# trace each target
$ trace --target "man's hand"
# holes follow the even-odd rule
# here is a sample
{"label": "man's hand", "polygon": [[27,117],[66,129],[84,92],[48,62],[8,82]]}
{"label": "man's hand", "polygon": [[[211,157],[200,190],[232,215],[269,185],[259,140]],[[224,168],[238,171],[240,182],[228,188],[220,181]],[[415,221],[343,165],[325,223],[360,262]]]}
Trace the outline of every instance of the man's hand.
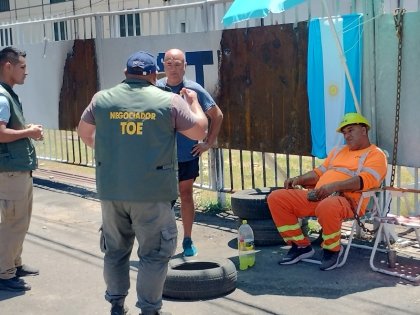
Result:
{"label": "man's hand", "polygon": [[41,125],[30,124],[26,126],[27,131],[29,132],[28,136],[33,139],[38,141],[42,141],[43,139],[43,126]]}
{"label": "man's hand", "polygon": [[299,186],[298,177],[292,177],[294,178],[289,178],[284,181],[284,188],[288,189],[291,188],[295,188],[298,184]]}
{"label": "man's hand", "polygon": [[181,92],[180,90],[180,94],[187,102],[187,103],[191,105],[194,102],[198,102],[197,93],[194,91],[186,88],[182,88]]}
{"label": "man's hand", "polygon": [[210,145],[206,142],[201,142],[203,143],[197,143],[197,144],[193,146],[193,150],[191,152],[192,155],[195,156],[201,156],[201,154],[209,150],[210,149]]}
{"label": "man's hand", "polygon": [[316,200],[322,200],[326,198],[332,194],[337,191],[337,187],[336,187],[335,183],[331,183],[322,186],[318,188],[313,190],[312,193],[316,198]]}

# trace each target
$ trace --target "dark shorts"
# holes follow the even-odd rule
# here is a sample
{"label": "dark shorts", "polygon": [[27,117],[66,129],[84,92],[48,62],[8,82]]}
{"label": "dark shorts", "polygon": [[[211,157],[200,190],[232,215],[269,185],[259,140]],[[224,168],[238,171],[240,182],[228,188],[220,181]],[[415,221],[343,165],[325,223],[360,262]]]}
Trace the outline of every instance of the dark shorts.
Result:
{"label": "dark shorts", "polygon": [[183,181],[193,179],[195,180],[199,175],[199,160],[198,158],[193,160],[185,162],[179,162],[178,165],[178,179],[179,181]]}

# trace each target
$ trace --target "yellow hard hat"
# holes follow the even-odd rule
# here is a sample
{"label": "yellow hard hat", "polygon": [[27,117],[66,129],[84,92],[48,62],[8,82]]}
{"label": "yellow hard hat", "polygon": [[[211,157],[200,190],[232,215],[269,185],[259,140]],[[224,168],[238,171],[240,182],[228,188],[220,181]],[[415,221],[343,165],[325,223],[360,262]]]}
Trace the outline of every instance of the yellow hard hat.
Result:
{"label": "yellow hard hat", "polygon": [[370,129],[370,124],[367,119],[363,116],[361,114],[352,112],[353,113],[349,113],[345,114],[341,122],[336,130],[337,132],[341,132],[344,127],[349,125],[356,124],[363,124],[367,126],[368,130]]}

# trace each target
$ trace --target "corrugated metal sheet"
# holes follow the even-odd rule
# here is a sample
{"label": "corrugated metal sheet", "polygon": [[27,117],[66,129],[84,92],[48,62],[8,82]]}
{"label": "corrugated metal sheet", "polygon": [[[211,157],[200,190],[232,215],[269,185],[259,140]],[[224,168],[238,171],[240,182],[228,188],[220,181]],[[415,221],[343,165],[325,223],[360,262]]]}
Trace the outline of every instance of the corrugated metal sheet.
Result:
{"label": "corrugated metal sheet", "polygon": [[[420,24],[420,12],[405,13],[404,22],[402,47],[401,100],[399,118],[397,157],[397,165],[401,165],[413,167],[420,167],[420,148],[419,144],[420,130],[419,117],[418,117],[420,93],[419,85],[420,63],[420,38],[419,34]],[[377,126],[378,144],[383,149],[387,150],[390,156],[388,161],[392,163],[395,132],[396,103],[397,87],[398,49],[398,39],[395,32],[394,16],[387,14],[381,16],[377,21],[378,30],[375,42],[376,48],[376,75],[377,79],[376,86],[377,102],[369,106],[375,105]]]}
{"label": "corrugated metal sheet", "polygon": [[303,155],[310,155],[311,143],[307,93],[306,89],[307,71],[307,39],[308,35],[307,22],[301,22],[296,25],[290,24],[230,30],[223,31],[221,42],[221,50],[219,74],[219,85],[218,102],[224,114],[224,122],[218,140],[221,147],[226,148]]}
{"label": "corrugated metal sheet", "polygon": [[62,130],[74,130],[77,126],[83,111],[89,103],[92,97],[98,89],[97,66],[95,52],[95,41],[93,40],[74,40],[73,53],[68,55],[64,68],[63,78],[63,82],[60,94],[59,109],[59,128]]}

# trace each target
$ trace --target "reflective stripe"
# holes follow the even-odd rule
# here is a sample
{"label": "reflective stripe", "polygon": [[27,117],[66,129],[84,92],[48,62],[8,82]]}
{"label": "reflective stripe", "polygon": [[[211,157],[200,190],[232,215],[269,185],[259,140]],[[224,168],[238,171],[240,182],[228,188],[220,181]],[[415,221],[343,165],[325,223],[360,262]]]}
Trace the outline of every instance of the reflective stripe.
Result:
{"label": "reflective stripe", "polygon": [[367,156],[370,152],[370,150],[368,151],[360,157],[359,161],[359,165],[357,170],[357,174],[360,174],[361,170],[363,167],[363,165],[367,157]]}
{"label": "reflective stripe", "polygon": [[334,244],[326,245],[325,244],[325,243],[322,245],[323,249],[327,249],[329,250],[334,248],[338,246],[340,246],[340,240],[337,240],[339,241],[332,243]]}
{"label": "reflective stripe", "polygon": [[381,181],[381,177],[379,173],[373,169],[369,168],[365,168],[364,166],[361,171],[369,173],[373,176],[375,177],[375,178],[378,182]]}
{"label": "reflective stripe", "polygon": [[329,163],[330,165],[331,163],[334,159],[335,159],[339,152],[341,152],[345,147],[345,145],[341,145],[343,146],[339,146],[335,147],[335,150],[333,155]]}
{"label": "reflective stripe", "polygon": [[325,166],[322,165],[318,167],[318,169],[321,173],[325,173],[327,169]]}
{"label": "reflective stripe", "polygon": [[294,230],[300,229],[300,227],[301,227],[299,223],[298,223],[294,225],[286,225],[279,227],[277,227],[277,230],[280,232],[284,232]]}
{"label": "reflective stripe", "polygon": [[[368,151],[361,155],[358,162],[358,167],[356,171],[353,171],[347,168],[343,167],[338,167],[330,166],[340,151],[341,152],[344,148],[346,146],[340,146],[342,147],[337,147],[330,161],[329,160],[329,165],[326,169],[331,169],[348,175],[352,177],[359,175],[362,170],[364,171],[365,169],[363,165],[368,155],[371,151],[371,150]],[[373,174],[371,175],[374,175],[376,179],[377,177]]]}
{"label": "reflective stripe", "polygon": [[354,171],[349,170],[351,169],[340,167],[329,167],[329,169],[333,169],[334,170],[348,175],[352,177],[356,176],[357,174],[358,176],[358,173]]}
{"label": "reflective stripe", "polygon": [[287,237],[283,237],[283,239],[285,242],[290,241],[300,241],[305,239],[305,236],[302,234],[298,235],[300,236]]}
{"label": "reflective stripe", "polygon": [[[329,165],[331,165],[331,162],[335,159],[338,154],[345,146],[346,145],[341,145],[343,146],[337,146],[335,147],[330,151],[334,150],[333,156],[332,157],[329,162]],[[328,169],[331,169],[331,167],[326,168],[325,166],[321,165],[318,169],[321,173],[325,173]]]}
{"label": "reflective stripe", "polygon": [[324,241],[335,238],[336,237],[341,234],[341,231],[340,230],[336,232],[331,234],[325,235],[327,234],[323,234],[322,237]]}

